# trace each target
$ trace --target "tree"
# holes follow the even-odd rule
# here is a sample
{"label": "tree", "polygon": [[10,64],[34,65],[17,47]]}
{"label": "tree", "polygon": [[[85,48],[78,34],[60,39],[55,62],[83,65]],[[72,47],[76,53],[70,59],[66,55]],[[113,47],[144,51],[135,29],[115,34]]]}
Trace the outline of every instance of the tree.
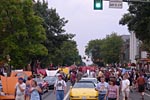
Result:
{"label": "tree", "polygon": [[64,41],[62,44],[60,49],[56,49],[55,54],[56,54],[54,58],[53,59],[53,60],[55,64],[64,65],[68,65],[69,66],[75,63],[78,65],[82,62],[81,61],[77,48],[76,42],[72,40],[68,40],[70,41]]}
{"label": "tree", "polygon": [[48,54],[48,50],[47,49],[43,44],[46,39],[46,36],[45,31],[42,25],[43,20],[39,17],[34,14],[33,8],[33,4],[32,0],[0,0],[0,44],[0,51],[1,58],[5,57],[6,55],[10,55],[11,60],[11,64],[15,66],[17,68],[22,68],[33,61],[33,59],[36,59],[41,56],[45,56]]}
{"label": "tree", "polygon": [[88,56],[91,56],[92,60],[94,64],[102,64],[103,60],[106,63],[114,63],[119,62],[119,57],[121,50],[122,44],[123,46],[123,42],[122,38],[115,33],[110,34],[112,35],[107,35],[107,37],[103,39],[101,39],[93,40],[89,42],[87,48],[86,46],[86,51],[85,51]]}
{"label": "tree", "polygon": [[99,66],[103,66],[103,59],[102,55],[103,57],[102,53],[101,48],[103,41],[104,40],[97,39],[95,40],[91,40],[88,44],[88,46],[87,46],[85,51],[86,55],[93,57],[92,58],[93,63],[99,65]]}
{"label": "tree", "polygon": [[[35,14],[39,16],[44,20],[43,25],[44,29],[45,27],[46,35],[47,39],[46,40],[44,43],[44,44],[48,50],[48,55],[44,57],[41,58],[42,62],[44,62],[46,66],[51,63],[55,64],[56,65],[60,64],[64,64],[64,63],[69,65],[73,62],[72,61],[70,62],[69,57],[71,59],[73,59],[70,57],[75,57],[70,54],[69,53],[73,52],[69,50],[67,50],[69,47],[67,49],[64,47],[70,46],[70,48],[72,50],[71,48],[78,48],[76,47],[76,43],[74,44],[75,40],[74,42],[70,41],[76,35],[72,34],[67,34],[65,29],[64,28],[64,27],[67,23],[69,21],[64,19],[66,18],[61,18],[57,12],[56,13],[56,9],[49,9],[48,7],[48,3],[44,0],[42,2],[39,0],[36,1],[38,2],[35,2],[34,7]],[[69,61],[63,61],[65,60],[69,60]],[[63,53],[65,52],[66,54]],[[72,47],[71,45],[72,43]],[[66,57],[67,55],[68,57]],[[67,51],[69,52],[66,52]]]}
{"label": "tree", "polygon": [[101,48],[102,48],[103,54],[103,56],[104,60],[108,63],[118,63],[119,61],[119,57],[121,50],[122,45],[123,47],[123,42],[122,38],[115,33],[111,33],[113,34],[109,35],[104,39],[104,43]]}
{"label": "tree", "polygon": [[150,43],[150,12],[149,14],[150,10],[150,3],[142,3],[136,2],[134,3],[129,3],[129,10],[128,8],[129,13],[124,14],[120,21],[118,22],[122,25],[127,25],[129,30],[130,31],[135,33],[137,38],[143,42],[145,44],[149,45]]}

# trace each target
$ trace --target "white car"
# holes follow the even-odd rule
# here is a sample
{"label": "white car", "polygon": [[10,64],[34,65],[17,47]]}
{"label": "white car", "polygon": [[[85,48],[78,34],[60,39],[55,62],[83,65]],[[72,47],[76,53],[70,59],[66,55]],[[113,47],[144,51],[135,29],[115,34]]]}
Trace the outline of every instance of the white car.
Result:
{"label": "white car", "polygon": [[94,83],[96,87],[98,83],[98,82],[97,78],[91,78],[87,77],[85,78],[81,78],[80,82],[81,81],[90,81]]}

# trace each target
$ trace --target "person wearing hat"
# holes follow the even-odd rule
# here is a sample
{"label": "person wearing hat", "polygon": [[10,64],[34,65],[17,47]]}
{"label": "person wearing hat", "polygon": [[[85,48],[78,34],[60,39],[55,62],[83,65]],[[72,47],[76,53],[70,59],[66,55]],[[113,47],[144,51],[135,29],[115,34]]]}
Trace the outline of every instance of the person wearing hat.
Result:
{"label": "person wearing hat", "polygon": [[64,98],[65,93],[66,95],[66,82],[62,79],[62,75],[58,75],[58,80],[56,80],[54,87],[54,95],[56,92],[56,100],[63,100]]}
{"label": "person wearing hat", "polygon": [[15,91],[15,100],[24,100],[26,98],[24,98],[26,86],[26,85],[23,81],[25,80],[21,77],[19,78],[18,79],[18,83],[16,84]]}

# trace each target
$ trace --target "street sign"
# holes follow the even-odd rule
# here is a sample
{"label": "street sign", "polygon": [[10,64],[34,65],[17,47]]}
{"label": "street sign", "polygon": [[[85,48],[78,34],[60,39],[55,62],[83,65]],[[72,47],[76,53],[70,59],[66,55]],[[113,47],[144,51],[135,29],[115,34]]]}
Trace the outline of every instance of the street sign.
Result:
{"label": "street sign", "polygon": [[110,0],[109,3],[109,8],[116,8],[121,9],[123,5],[123,0]]}
{"label": "street sign", "polygon": [[150,0],[125,0],[123,1],[130,2],[150,2]]}

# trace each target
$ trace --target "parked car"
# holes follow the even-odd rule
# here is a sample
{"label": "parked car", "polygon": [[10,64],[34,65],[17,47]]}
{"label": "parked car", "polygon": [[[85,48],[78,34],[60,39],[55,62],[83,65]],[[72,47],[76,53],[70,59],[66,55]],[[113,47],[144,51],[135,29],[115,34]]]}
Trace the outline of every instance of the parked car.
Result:
{"label": "parked car", "polygon": [[54,85],[57,79],[57,77],[55,76],[46,76],[43,80],[47,82],[48,82],[49,86],[48,85],[49,89],[54,89]]}
{"label": "parked car", "polygon": [[43,93],[48,92],[49,88],[48,86],[49,86],[48,82],[47,82],[40,78],[35,78],[33,79],[37,82],[38,86],[40,86],[42,90]]}

